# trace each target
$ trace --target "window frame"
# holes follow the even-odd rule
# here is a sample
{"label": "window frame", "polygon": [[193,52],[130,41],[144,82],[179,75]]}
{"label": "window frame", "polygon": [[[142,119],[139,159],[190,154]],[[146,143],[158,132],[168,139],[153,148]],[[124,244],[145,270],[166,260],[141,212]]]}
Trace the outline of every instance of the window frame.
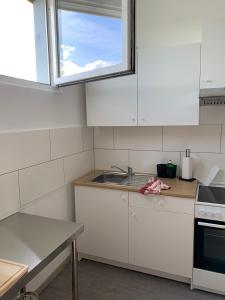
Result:
{"label": "window frame", "polygon": [[[45,24],[46,26],[45,30],[46,38],[46,45],[48,56],[48,62],[46,67],[48,70],[49,83],[43,83],[39,81],[35,81],[6,75],[0,73],[0,84],[3,85],[9,85],[23,88],[27,88],[31,89],[44,91],[49,92],[57,92],[57,88],[51,84],[51,75],[50,77],[51,71],[50,57],[49,42],[49,37],[48,14],[47,9],[48,3],[47,5],[48,0],[43,0],[43,1],[45,8],[45,16],[46,20]],[[27,0],[27,1],[32,3],[33,4],[35,0]],[[36,35],[36,30],[35,33]],[[37,61],[37,56],[36,59]]]}
{"label": "window frame", "polygon": [[[53,86],[60,87],[84,83],[106,79],[111,78],[133,74],[135,73],[135,0],[122,0],[123,6],[123,10],[131,12],[128,16],[123,15],[123,20],[125,18],[126,26],[129,30],[129,34],[125,32],[126,39],[123,38],[123,42],[125,41],[123,48],[123,63],[119,65],[112,66],[94,70],[83,73],[61,77],[59,75],[60,71],[59,60],[58,37],[59,36],[57,22],[57,9],[56,4],[57,0],[48,0],[49,24],[49,35],[50,59],[52,72],[51,73],[51,83]],[[76,4],[71,4],[73,8],[75,8],[79,11],[84,11],[82,7]],[[91,11],[99,14],[99,10]]]}
{"label": "window frame", "polygon": [[[34,89],[50,92],[56,92],[60,87],[59,91],[61,92],[61,87],[95,81],[122,76],[130,75],[135,73],[135,53],[136,49],[135,40],[135,0],[130,0],[130,13],[131,11],[130,20],[130,45],[131,43],[130,52],[130,58],[128,63],[130,64],[130,70],[126,71],[117,72],[109,74],[102,75],[91,78],[87,78],[79,80],[68,82],[65,79],[65,82],[56,84],[56,74],[58,74],[58,51],[53,51],[53,48],[58,49],[56,37],[58,37],[58,33],[56,34],[56,30],[51,29],[58,29],[55,26],[57,21],[55,11],[56,13],[56,0],[43,0],[45,4],[46,8],[46,27],[47,37],[48,59],[49,83],[41,83],[41,82],[23,79],[0,74],[0,84],[18,86],[18,87]],[[26,0],[32,3],[36,0]],[[112,67],[107,67],[107,69]]]}

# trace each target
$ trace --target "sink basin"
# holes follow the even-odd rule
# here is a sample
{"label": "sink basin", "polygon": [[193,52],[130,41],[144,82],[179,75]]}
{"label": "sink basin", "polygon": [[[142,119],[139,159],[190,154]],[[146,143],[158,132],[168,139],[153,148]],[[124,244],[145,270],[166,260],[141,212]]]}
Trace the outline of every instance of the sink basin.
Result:
{"label": "sink basin", "polygon": [[120,185],[123,185],[142,186],[146,184],[149,178],[149,175],[141,174],[135,174],[131,177],[130,178],[127,174],[119,173],[104,173],[100,175],[99,175],[92,180],[92,182],[101,183],[112,183]]}
{"label": "sink basin", "polygon": [[113,183],[120,184],[129,177],[125,174],[113,174],[115,173],[111,174],[111,173],[109,174],[105,173],[107,174],[102,174],[93,179],[92,182],[103,183]]}

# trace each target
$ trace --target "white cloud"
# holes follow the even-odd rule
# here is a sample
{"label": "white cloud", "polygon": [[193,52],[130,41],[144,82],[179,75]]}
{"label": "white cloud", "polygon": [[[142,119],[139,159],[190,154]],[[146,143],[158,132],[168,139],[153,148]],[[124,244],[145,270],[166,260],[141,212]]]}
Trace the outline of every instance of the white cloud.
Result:
{"label": "white cloud", "polygon": [[93,62],[89,63],[82,67],[71,61],[67,60],[63,60],[62,62],[61,60],[61,69],[63,74],[61,75],[65,76],[77,74],[85,72],[94,70],[111,66],[115,63],[112,62],[100,60],[97,60]]}
{"label": "white cloud", "polygon": [[61,45],[60,47],[62,50],[62,52],[63,60],[67,60],[70,56],[76,49],[76,47],[72,46],[65,45]]}

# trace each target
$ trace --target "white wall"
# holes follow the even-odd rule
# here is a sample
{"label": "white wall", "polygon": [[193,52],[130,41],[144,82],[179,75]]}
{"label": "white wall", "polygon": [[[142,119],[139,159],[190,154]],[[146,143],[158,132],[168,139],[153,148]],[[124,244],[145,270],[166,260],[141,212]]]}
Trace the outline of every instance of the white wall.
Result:
{"label": "white wall", "polygon": [[[18,211],[65,220],[74,220],[74,197],[72,181],[93,169],[94,165],[93,154],[93,128],[85,128],[85,106],[83,85],[64,88],[61,92],[24,88],[0,83],[0,220]],[[36,289],[68,255],[69,251],[65,251],[49,268],[46,268],[30,285],[30,289]]]}
{"label": "white wall", "polygon": [[138,127],[134,128],[130,127],[110,127],[94,128],[95,169],[110,169],[110,165],[117,165],[123,167],[129,165],[134,168],[135,171],[156,174],[156,163],[165,163],[171,160],[178,165],[178,176],[180,172],[181,160],[184,154],[185,148],[190,148],[195,159],[218,165],[222,169],[215,179],[214,183],[225,183],[225,106],[216,106],[214,107],[202,107],[200,110],[200,126],[154,127]]}
{"label": "white wall", "polygon": [[80,126],[85,124],[84,90],[83,86],[74,86],[68,87],[55,91],[51,90],[47,91],[36,89],[14,86],[0,83],[0,132],[7,131],[15,131],[36,129]]}

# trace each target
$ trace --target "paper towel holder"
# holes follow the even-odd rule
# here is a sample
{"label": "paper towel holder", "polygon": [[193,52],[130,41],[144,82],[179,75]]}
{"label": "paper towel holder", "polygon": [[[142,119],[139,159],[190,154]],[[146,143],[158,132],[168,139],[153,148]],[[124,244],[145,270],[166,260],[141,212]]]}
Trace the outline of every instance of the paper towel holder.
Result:
{"label": "paper towel holder", "polygon": [[[187,178],[183,178],[181,177],[183,176],[179,177],[179,180],[190,182],[192,182],[196,180],[195,178],[185,179]],[[191,154],[190,156],[191,153],[191,150],[190,149],[186,149],[186,158],[190,158]]]}

